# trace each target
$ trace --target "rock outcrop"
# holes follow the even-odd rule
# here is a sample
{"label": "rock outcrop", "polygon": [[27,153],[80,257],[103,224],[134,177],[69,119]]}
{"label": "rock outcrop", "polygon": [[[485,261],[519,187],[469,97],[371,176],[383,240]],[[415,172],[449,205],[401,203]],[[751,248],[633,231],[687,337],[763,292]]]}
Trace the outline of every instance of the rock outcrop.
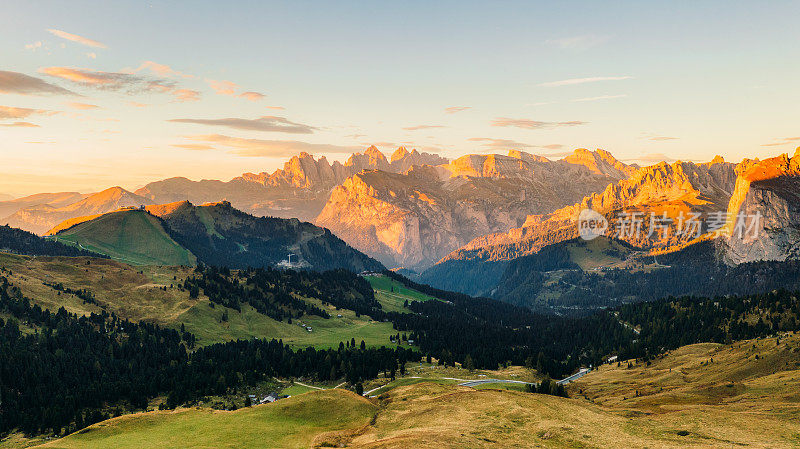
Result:
{"label": "rock outcrop", "polygon": [[416,269],[426,268],[453,250],[479,236],[520,226],[529,214],[547,213],[574,202],[593,192],[601,191],[609,184],[618,180],[627,166],[614,159],[609,165],[620,169],[608,173],[596,172],[585,166],[564,160],[554,161],[519,151],[512,151],[507,155],[467,155],[445,164],[415,166],[403,173],[389,173],[377,170],[363,172],[352,176],[334,190],[316,221],[318,225],[327,227],[354,247],[376,258],[389,267],[400,266]]}
{"label": "rock outcrop", "polygon": [[727,256],[731,262],[738,263],[762,260],[783,260],[800,258],[800,148],[798,148],[793,157],[789,158],[786,154],[761,161],[745,161],[737,167],[738,176],[735,189],[728,207],[728,221],[725,234],[728,245]]}

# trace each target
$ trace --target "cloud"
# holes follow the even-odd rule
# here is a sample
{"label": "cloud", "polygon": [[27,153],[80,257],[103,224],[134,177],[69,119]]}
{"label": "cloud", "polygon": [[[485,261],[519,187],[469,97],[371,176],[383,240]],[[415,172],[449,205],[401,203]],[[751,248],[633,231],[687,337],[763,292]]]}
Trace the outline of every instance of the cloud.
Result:
{"label": "cloud", "polygon": [[318,144],[299,141],[248,139],[216,134],[208,135],[185,136],[185,138],[196,141],[215,144],[235,149],[231,153],[246,157],[284,157],[304,151],[310,153],[350,153],[357,151],[360,147],[350,146],[343,146],[328,144]]}
{"label": "cloud", "polygon": [[283,117],[271,116],[263,116],[257,119],[228,118],[216,119],[173,119],[168,121],[178,123],[187,123],[214,126],[223,126],[241,130],[246,130],[268,132],[280,132],[300,134],[311,134],[318,128],[307,125],[293,122]]}
{"label": "cloud", "polygon": [[260,92],[248,91],[250,92],[245,92],[239,95],[239,97],[243,98],[250,101],[258,101],[264,98],[265,96],[264,94],[258,93]]}
{"label": "cloud", "polygon": [[15,123],[1,124],[0,125],[0,126],[5,127],[39,127],[41,126],[32,123],[26,122],[13,122]]}
{"label": "cloud", "polygon": [[680,138],[668,136],[654,136],[649,138],[648,139],[648,140],[655,141],[662,141],[677,140]]}
{"label": "cloud", "polygon": [[284,110],[285,108],[281,106],[266,106],[266,108],[276,110]]}
{"label": "cloud", "polygon": [[567,50],[585,50],[599,45],[605,43],[608,39],[607,37],[588,35],[582,35],[580,36],[576,36],[553,39],[549,39],[545,42],[550,45]]}
{"label": "cloud", "polygon": [[451,106],[453,107],[448,107],[444,108],[444,112],[448,114],[452,114],[464,111],[471,109],[471,107],[457,106]]}
{"label": "cloud", "polygon": [[177,148],[196,151],[202,151],[216,149],[213,146],[204,144],[173,144],[172,146]]}
{"label": "cloud", "polygon": [[71,102],[66,104],[69,106],[75,109],[84,110],[97,109],[100,107],[92,104],[82,103]]}
{"label": "cloud", "polygon": [[604,81],[611,81],[633,79],[633,76],[608,76],[604,77],[596,77],[578,78],[568,79],[538,84],[538,86],[543,87],[556,87],[561,86],[581,84]]}
{"label": "cloud", "polygon": [[104,90],[124,91],[129,94],[145,92],[152,92],[173,95],[178,102],[195,101],[200,100],[200,92],[195,90],[180,88],[176,81],[165,79],[156,79],[129,72],[106,72],[89,69],[64,67],[45,67],[38,70],[41,73],[70,81],[81,86]]}
{"label": "cloud", "polygon": [[77,84],[99,88],[115,90],[132,87],[136,85],[151,83],[141,77],[126,73],[96,71],[90,69],[86,69],[63,67],[43,67],[38,72],[54,77],[66,80]]}
{"label": "cloud", "polygon": [[230,81],[206,79],[206,81],[216,93],[220,95],[234,96],[236,89],[240,86]]}
{"label": "cloud", "polygon": [[200,101],[200,92],[195,90],[185,89],[178,89],[171,92],[176,98],[176,101],[183,102],[196,101]]}
{"label": "cloud", "polygon": [[35,52],[36,51],[43,48],[43,43],[40,41],[38,41],[33,43],[25,45],[25,49],[30,50]]}
{"label": "cloud", "polygon": [[475,137],[467,139],[468,141],[479,142],[483,142],[481,146],[497,149],[520,148],[531,148],[556,149],[563,148],[563,145],[559,144],[537,145],[528,144],[512,140],[481,137]]}
{"label": "cloud", "polygon": [[441,128],[445,128],[445,126],[439,125],[417,125],[415,126],[405,127],[401,129],[411,131],[430,129]]}
{"label": "cloud", "polygon": [[5,119],[17,119],[26,118],[32,115],[53,115],[58,112],[53,111],[41,110],[37,109],[21,108],[6,106],[0,106],[0,120]]}
{"label": "cloud", "polygon": [[763,144],[761,146],[765,147],[778,146],[793,144],[797,141],[800,141],[800,137],[787,137],[789,138],[784,138],[780,139],[775,142]]}
{"label": "cloud", "polygon": [[61,38],[79,43],[90,47],[101,48],[107,48],[106,45],[97,41],[87,38],[55,29],[48,29],[47,31],[56,36]]}
{"label": "cloud", "polygon": [[78,95],[68,90],[49,83],[41,79],[16,72],[6,71],[0,71],[0,94],[7,93],[26,95],[54,95],[58,94],[65,95]]}
{"label": "cloud", "polygon": [[662,153],[653,153],[635,158],[623,159],[624,162],[631,161],[635,161],[642,162],[648,164],[653,164],[661,162],[665,162],[669,163],[678,161],[678,159],[673,158]]}
{"label": "cloud", "polygon": [[155,61],[145,61],[136,69],[132,70],[133,74],[134,73],[144,70],[148,70],[155,74],[163,77],[167,77],[174,76],[186,78],[194,78],[193,75],[188,74],[175,70],[171,67],[167,65],[154,62]]}
{"label": "cloud", "polygon": [[516,119],[501,117],[493,120],[490,124],[497,127],[514,127],[526,129],[549,129],[559,127],[567,127],[584,125],[589,122],[579,121],[553,122],[538,121],[527,119]]}
{"label": "cloud", "polygon": [[629,96],[626,94],[620,94],[618,95],[606,95],[591,97],[580,98],[572,100],[570,101],[575,102],[585,102],[603,100],[610,99],[623,98]]}
{"label": "cloud", "polygon": [[133,107],[142,108],[144,108],[150,106],[146,104],[133,101],[132,101],[127,104]]}
{"label": "cloud", "polygon": [[96,59],[97,57],[96,53],[92,52],[88,52],[90,53],[86,53],[86,56],[91,59]]}

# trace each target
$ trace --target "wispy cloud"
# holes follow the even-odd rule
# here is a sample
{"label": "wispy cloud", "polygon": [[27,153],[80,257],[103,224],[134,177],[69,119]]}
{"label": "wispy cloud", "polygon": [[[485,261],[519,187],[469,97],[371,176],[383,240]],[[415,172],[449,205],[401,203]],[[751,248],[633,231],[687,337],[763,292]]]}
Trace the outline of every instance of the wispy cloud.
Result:
{"label": "wispy cloud", "polygon": [[41,126],[28,122],[23,122],[17,121],[19,122],[8,123],[4,123],[0,124],[0,126],[5,127],[18,127],[37,128]]}
{"label": "wispy cloud", "polygon": [[99,106],[91,104],[83,103],[71,102],[66,104],[73,109],[86,110],[97,109],[100,107]]}
{"label": "wispy cloud", "polygon": [[529,144],[507,139],[501,139],[481,137],[474,137],[466,140],[476,142],[481,142],[481,145],[487,147],[495,149],[520,148],[531,148],[534,146]]}
{"label": "wispy cloud", "polygon": [[452,114],[464,111],[471,109],[471,107],[461,106],[454,106],[450,107],[445,107],[444,112],[448,114]]}
{"label": "wispy cloud", "polygon": [[632,79],[635,78],[632,76],[606,76],[602,77],[596,77],[576,78],[542,83],[537,86],[544,87],[554,87],[589,83],[605,81],[612,81]]}
{"label": "wispy cloud", "polygon": [[6,106],[0,106],[0,120],[7,119],[18,119],[30,117],[32,115],[53,115],[57,113],[56,111],[52,111],[36,109],[22,108]]}
{"label": "wispy cloud", "polygon": [[140,74],[129,72],[106,72],[89,69],[66,67],[46,67],[39,69],[40,73],[66,80],[84,87],[102,90],[122,91],[131,94],[146,92],[151,92],[172,95],[178,102],[199,101],[201,93],[196,90],[181,88],[177,82],[173,80],[158,78],[153,78]]}
{"label": "wispy cloud", "polygon": [[96,53],[92,52],[88,52],[90,53],[86,53],[86,56],[91,59],[96,59],[97,57]]}
{"label": "wispy cloud", "polygon": [[51,84],[39,78],[26,75],[21,73],[8,71],[0,71],[0,93],[5,94],[9,93],[13,94],[30,95],[54,95],[58,94],[67,95],[78,95],[73,92],[53,84]]}
{"label": "wispy cloud", "polygon": [[204,144],[173,144],[172,146],[177,148],[196,151],[202,151],[215,149],[215,147],[210,145]]}
{"label": "wispy cloud", "polygon": [[666,155],[662,153],[652,153],[646,155],[634,158],[624,159],[622,161],[629,162],[641,162],[647,164],[656,164],[660,162],[665,162],[670,163],[680,160]]}
{"label": "wispy cloud", "polygon": [[762,144],[761,146],[766,147],[776,146],[780,146],[799,143],[797,142],[800,141],[800,137],[789,137],[785,138],[781,138],[776,141],[771,143]]}
{"label": "wispy cloud", "polygon": [[80,85],[104,89],[117,90],[125,88],[131,88],[152,83],[141,77],[127,73],[95,71],[96,70],[88,69],[65,67],[42,67],[39,72],[50,76],[66,80]]}
{"label": "wispy cloud", "polygon": [[171,92],[171,94],[176,97],[176,101],[182,102],[199,101],[201,93],[199,91],[187,89],[178,89]]}
{"label": "wispy cloud", "polygon": [[155,61],[144,61],[138,68],[133,70],[134,73],[139,71],[148,70],[157,75],[164,77],[168,77],[173,76],[185,78],[193,78],[193,75],[188,74],[178,71],[167,65],[154,62]]}
{"label": "wispy cloud", "polygon": [[578,35],[580,36],[575,36],[552,39],[545,41],[548,44],[555,47],[567,50],[584,50],[603,44],[609,39],[603,36],[585,35]]}
{"label": "wispy cloud", "polygon": [[640,138],[647,140],[654,141],[663,141],[678,140],[678,137],[669,136],[657,134],[650,132],[644,132],[640,134]]}
{"label": "wispy cloud", "polygon": [[248,91],[241,94],[238,96],[240,97],[250,101],[258,101],[266,97],[265,96],[265,95],[261,93],[252,91]]}
{"label": "wispy cloud", "polygon": [[417,126],[404,127],[403,130],[412,131],[440,128],[444,128],[446,126],[440,125],[415,125]]}
{"label": "wispy cloud", "polygon": [[150,106],[146,104],[133,101],[130,102],[128,102],[128,105],[138,108],[144,108]]}
{"label": "wispy cloud", "polygon": [[25,47],[26,50],[34,51],[34,52],[38,50],[43,48],[43,44],[41,40],[30,44],[26,44]]}
{"label": "wispy cloud", "polygon": [[61,30],[53,29],[48,29],[47,31],[56,36],[64,39],[79,43],[86,46],[98,48],[107,48],[106,44],[88,38],[73,34]]}
{"label": "wispy cloud", "polygon": [[230,81],[220,80],[206,79],[206,81],[212,89],[214,89],[217,94],[222,95],[226,95],[231,96],[235,95],[235,91],[239,87],[237,84]]}
{"label": "wispy cloud", "polygon": [[169,120],[170,122],[195,124],[213,126],[223,126],[235,129],[244,130],[270,132],[280,132],[300,134],[312,134],[317,128],[309,125],[293,122],[283,117],[271,116],[263,116],[257,119],[230,118],[214,119],[175,119]]}
{"label": "wispy cloud", "polygon": [[207,135],[185,136],[186,139],[232,148],[231,154],[247,157],[285,157],[299,152],[318,153],[350,153],[357,151],[360,147],[350,146],[343,146],[328,144],[319,144],[290,140],[269,140],[240,138],[217,134]]}
{"label": "wispy cloud", "polygon": [[563,145],[559,144],[537,145],[529,144],[513,140],[482,137],[475,137],[467,139],[468,141],[477,142],[481,142],[483,146],[490,148],[497,149],[529,148],[535,148],[550,149],[550,150],[563,148]]}
{"label": "wispy cloud", "polygon": [[527,119],[517,119],[501,117],[493,120],[490,124],[497,127],[514,127],[533,130],[540,129],[549,129],[559,127],[567,127],[584,125],[589,122],[579,121],[553,122],[539,121]]}
{"label": "wispy cloud", "polygon": [[590,97],[580,98],[572,100],[572,102],[586,102],[611,99],[623,98],[629,96],[626,94],[620,94],[618,95],[605,95]]}

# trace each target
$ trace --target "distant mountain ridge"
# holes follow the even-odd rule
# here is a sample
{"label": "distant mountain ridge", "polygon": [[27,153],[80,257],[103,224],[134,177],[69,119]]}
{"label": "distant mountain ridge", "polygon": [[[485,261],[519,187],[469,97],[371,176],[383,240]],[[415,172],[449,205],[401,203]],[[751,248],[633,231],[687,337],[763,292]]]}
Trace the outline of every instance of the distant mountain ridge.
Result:
{"label": "distant mountain ridge", "polygon": [[192,181],[185,178],[172,178],[151,183],[137,190],[136,194],[147,198],[153,203],[166,203],[185,200],[197,203],[227,200],[236,208],[255,215],[285,218],[295,218],[311,222],[320,212],[333,188],[349,177],[363,170],[376,169],[394,173],[406,170],[413,165],[426,164],[439,164],[446,160],[437,155],[406,150],[403,146],[397,149],[390,162],[376,147],[372,146],[362,153],[355,153],[343,164],[337,161],[331,163],[323,156],[317,159],[304,151],[285,163],[283,168],[270,173],[246,173],[227,182],[210,180]]}
{"label": "distant mountain ridge", "polygon": [[[132,193],[120,187],[113,187],[91,195],[71,194],[54,194],[58,200],[45,203],[40,203],[21,208],[2,221],[13,227],[24,229],[40,235],[67,219],[89,215],[101,214],[125,207],[136,207],[153,203],[147,199]],[[78,200],[68,204],[64,203],[74,200]]]}

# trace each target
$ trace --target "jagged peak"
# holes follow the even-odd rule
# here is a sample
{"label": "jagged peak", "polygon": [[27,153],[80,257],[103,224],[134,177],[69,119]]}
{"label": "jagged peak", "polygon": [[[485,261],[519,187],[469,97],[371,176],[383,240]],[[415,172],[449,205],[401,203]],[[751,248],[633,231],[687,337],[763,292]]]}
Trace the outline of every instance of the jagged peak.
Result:
{"label": "jagged peak", "polygon": [[716,155],[711,161],[710,164],[712,164],[725,163],[725,162],[724,158],[720,155]]}
{"label": "jagged peak", "polygon": [[404,158],[408,155],[410,154],[407,149],[403,146],[400,146],[391,156],[390,160],[391,162],[395,162]]}

